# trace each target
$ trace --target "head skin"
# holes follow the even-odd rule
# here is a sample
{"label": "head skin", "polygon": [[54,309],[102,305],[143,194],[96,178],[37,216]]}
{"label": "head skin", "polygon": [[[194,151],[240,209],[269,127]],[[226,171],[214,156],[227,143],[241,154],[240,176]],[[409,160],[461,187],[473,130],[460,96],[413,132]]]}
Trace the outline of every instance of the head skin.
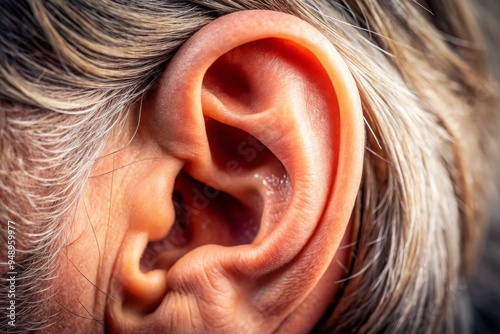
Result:
{"label": "head skin", "polygon": [[[478,31],[466,1],[458,1],[453,10],[442,11],[440,0],[427,6],[436,13],[431,18],[414,3],[395,8],[388,2],[351,1],[348,8],[319,1],[278,1],[270,5],[251,2],[199,1],[154,5],[102,3],[94,4],[31,1],[28,5],[3,5],[41,30],[32,30],[35,48],[47,56],[42,66],[30,45],[11,41],[16,31],[15,21],[2,20],[14,33],[3,37],[0,80],[2,104],[1,219],[17,221],[20,252],[19,317],[17,330],[43,328],[47,333],[71,329],[87,332],[269,333],[274,332],[445,332],[469,325],[463,312],[467,297],[460,289],[476,259],[486,201],[486,182],[493,136],[487,129],[498,121],[491,114],[492,93],[481,49],[441,39],[439,30],[464,41],[479,43]],[[102,31],[98,28],[108,13],[113,15]],[[11,60],[8,52],[27,55]],[[373,29],[373,36],[355,27]]]}

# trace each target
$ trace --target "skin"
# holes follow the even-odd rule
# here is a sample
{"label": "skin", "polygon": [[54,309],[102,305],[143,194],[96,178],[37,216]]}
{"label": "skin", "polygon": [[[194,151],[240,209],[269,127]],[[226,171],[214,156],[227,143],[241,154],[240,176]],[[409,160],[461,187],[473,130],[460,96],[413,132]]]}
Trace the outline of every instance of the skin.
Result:
{"label": "skin", "polygon": [[248,11],[228,15],[209,24],[187,41],[168,66],[156,89],[142,99],[140,123],[137,112],[131,114],[124,129],[109,142],[104,157],[97,162],[79,203],[64,252],[61,256],[61,268],[55,287],[71,282],[70,287],[58,292],[55,299],[65,310],[65,319],[56,326],[93,331],[110,330],[114,332],[238,333],[305,332],[311,329],[334,297],[340,286],[334,283],[346,275],[340,263],[349,263],[348,245],[352,240],[351,214],[360,182],[364,139],[362,115],[358,92],[345,63],[321,33],[296,17],[274,12]]}

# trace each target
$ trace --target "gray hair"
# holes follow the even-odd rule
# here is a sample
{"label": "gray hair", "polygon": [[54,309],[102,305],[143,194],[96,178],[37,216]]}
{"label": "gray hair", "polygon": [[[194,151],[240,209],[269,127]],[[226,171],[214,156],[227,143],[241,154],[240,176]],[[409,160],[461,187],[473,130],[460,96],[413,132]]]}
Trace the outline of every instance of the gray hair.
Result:
{"label": "gray hair", "polygon": [[[132,112],[143,95],[154,86],[165,66],[181,45],[199,29],[221,15],[248,9],[268,9],[292,14],[312,24],[326,35],[344,58],[356,81],[362,99],[367,133],[363,180],[355,209],[356,239],[348,276],[342,283],[343,289],[315,329],[334,332],[418,332],[453,331],[455,322],[460,316],[461,288],[472,266],[481,234],[493,140],[492,129],[498,121],[492,112],[493,89],[489,80],[479,31],[467,0],[446,1],[292,0],[259,1],[255,0],[127,1],[71,0],[1,2],[0,18],[0,214],[2,255],[7,220],[17,223],[18,272],[17,291],[20,297],[18,307],[18,331],[43,328],[53,322],[40,305],[52,277],[57,274],[57,259],[66,242],[67,230],[84,185],[103,150],[104,145],[123,124],[127,113]],[[6,284],[4,279],[0,288],[0,307],[4,309]],[[1,331],[9,327],[4,316],[0,321]]]}

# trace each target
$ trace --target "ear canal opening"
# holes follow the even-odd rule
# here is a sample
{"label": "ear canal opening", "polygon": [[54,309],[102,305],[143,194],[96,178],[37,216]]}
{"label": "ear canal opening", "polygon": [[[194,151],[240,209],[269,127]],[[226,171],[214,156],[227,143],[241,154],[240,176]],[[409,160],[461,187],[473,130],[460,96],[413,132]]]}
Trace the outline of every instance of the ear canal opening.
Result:
{"label": "ear canal opening", "polygon": [[141,268],[143,272],[158,269],[167,269],[171,267],[185,254],[195,248],[208,244],[216,244],[226,246],[233,246],[251,243],[255,238],[259,230],[263,207],[262,200],[256,192],[244,192],[245,203],[249,203],[249,197],[252,203],[257,205],[251,207],[232,195],[209,186],[197,180],[183,170],[179,174],[176,179],[172,196],[175,213],[175,220],[168,234],[159,241],[149,242],[141,258]]}

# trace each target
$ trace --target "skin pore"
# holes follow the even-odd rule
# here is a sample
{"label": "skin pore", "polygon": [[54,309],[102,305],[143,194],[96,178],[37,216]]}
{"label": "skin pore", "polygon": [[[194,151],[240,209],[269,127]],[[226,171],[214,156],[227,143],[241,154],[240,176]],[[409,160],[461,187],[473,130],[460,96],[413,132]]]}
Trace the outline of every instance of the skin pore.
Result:
{"label": "skin pore", "polygon": [[[58,304],[69,311],[61,325],[91,330],[133,331],[202,332],[303,332],[311,330],[340,290],[339,281],[345,277],[351,249],[352,235],[351,212],[359,183],[364,136],[356,91],[343,63],[318,31],[292,16],[268,12],[249,12],[230,15],[207,26],[186,43],[169,65],[160,83],[129,115],[124,128],[109,140],[103,157],[97,161],[79,202],[61,261],[61,268],[55,287],[71,282],[71,289],[58,292]],[[260,123],[275,123],[272,131],[263,131]],[[319,127],[314,123],[318,117],[331,121]],[[223,144],[223,140],[235,140],[238,145]],[[334,149],[321,155],[326,144]],[[231,34],[223,33],[228,25],[234,30]],[[264,81],[260,73],[273,73]],[[325,180],[331,183],[331,188],[324,187]],[[201,93],[201,108],[196,104]],[[345,131],[337,132],[340,125]]]}

